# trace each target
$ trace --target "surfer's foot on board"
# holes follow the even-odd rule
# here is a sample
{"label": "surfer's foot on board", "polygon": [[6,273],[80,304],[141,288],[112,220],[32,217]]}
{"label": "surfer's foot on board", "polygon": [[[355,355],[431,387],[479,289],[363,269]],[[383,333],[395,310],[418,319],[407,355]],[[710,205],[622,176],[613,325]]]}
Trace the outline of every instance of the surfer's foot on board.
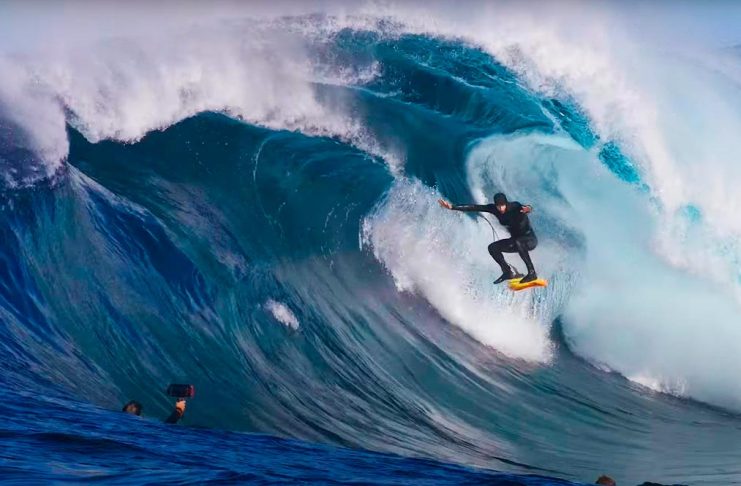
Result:
{"label": "surfer's foot on board", "polygon": [[534,281],[538,279],[537,274],[533,271],[534,272],[530,272],[522,278],[519,282],[521,284],[528,283]]}
{"label": "surfer's foot on board", "polygon": [[499,284],[505,281],[506,281],[518,278],[521,276],[519,273],[514,272],[510,270],[511,271],[505,272],[499,277],[499,278],[494,281],[494,284]]}

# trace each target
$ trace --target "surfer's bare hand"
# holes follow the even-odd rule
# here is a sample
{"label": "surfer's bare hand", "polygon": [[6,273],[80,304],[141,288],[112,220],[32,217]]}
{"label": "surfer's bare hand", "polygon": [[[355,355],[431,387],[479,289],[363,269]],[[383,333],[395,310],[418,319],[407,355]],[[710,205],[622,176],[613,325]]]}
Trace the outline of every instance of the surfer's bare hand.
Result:
{"label": "surfer's bare hand", "polygon": [[522,206],[521,213],[527,214],[532,212],[532,207],[528,205]]}
{"label": "surfer's bare hand", "polygon": [[452,209],[452,204],[449,202],[445,200],[441,199],[439,199],[438,202],[439,203],[441,207],[448,209]]}
{"label": "surfer's bare hand", "polygon": [[184,399],[180,399],[176,402],[175,406],[176,410],[178,410],[182,416],[183,413],[184,414],[186,406],[186,402]]}

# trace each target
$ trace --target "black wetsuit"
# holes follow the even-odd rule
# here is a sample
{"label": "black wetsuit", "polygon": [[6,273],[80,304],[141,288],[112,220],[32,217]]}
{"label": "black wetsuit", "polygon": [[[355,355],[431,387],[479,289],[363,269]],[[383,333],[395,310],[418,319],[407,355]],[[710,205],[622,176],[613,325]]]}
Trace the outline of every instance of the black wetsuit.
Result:
{"label": "black wetsuit", "polygon": [[178,410],[176,407],[171,414],[165,419],[165,423],[170,424],[175,424],[183,417],[184,413],[184,411]]}
{"label": "black wetsuit", "polygon": [[501,224],[507,229],[512,237],[499,240],[489,245],[488,250],[493,259],[498,263],[504,273],[510,273],[511,269],[504,259],[503,253],[518,253],[526,265],[529,274],[535,273],[532,261],[528,252],[536,248],[538,241],[529,221],[528,215],[521,212],[523,205],[518,202],[507,202],[507,208],[503,214],[498,211],[495,204],[479,205],[457,205],[452,207],[453,210],[472,212],[485,212],[493,214]]}

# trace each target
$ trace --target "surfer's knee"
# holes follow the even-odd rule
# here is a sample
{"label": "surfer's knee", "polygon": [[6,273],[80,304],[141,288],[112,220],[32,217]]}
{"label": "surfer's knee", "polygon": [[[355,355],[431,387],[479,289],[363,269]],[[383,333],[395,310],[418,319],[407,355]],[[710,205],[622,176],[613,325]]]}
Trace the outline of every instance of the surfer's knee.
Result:
{"label": "surfer's knee", "polygon": [[498,242],[494,242],[488,245],[488,252],[493,256],[502,254],[502,250],[499,245]]}

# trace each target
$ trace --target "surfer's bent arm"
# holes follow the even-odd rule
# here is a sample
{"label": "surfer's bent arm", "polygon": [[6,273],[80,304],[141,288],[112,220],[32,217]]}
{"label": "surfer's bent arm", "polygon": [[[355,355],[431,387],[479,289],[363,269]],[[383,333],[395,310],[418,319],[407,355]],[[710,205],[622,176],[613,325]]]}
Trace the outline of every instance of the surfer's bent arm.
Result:
{"label": "surfer's bent arm", "polygon": [[511,203],[511,204],[514,210],[526,214],[531,213],[533,209],[531,205],[527,204],[522,204],[518,202],[515,201]]}

